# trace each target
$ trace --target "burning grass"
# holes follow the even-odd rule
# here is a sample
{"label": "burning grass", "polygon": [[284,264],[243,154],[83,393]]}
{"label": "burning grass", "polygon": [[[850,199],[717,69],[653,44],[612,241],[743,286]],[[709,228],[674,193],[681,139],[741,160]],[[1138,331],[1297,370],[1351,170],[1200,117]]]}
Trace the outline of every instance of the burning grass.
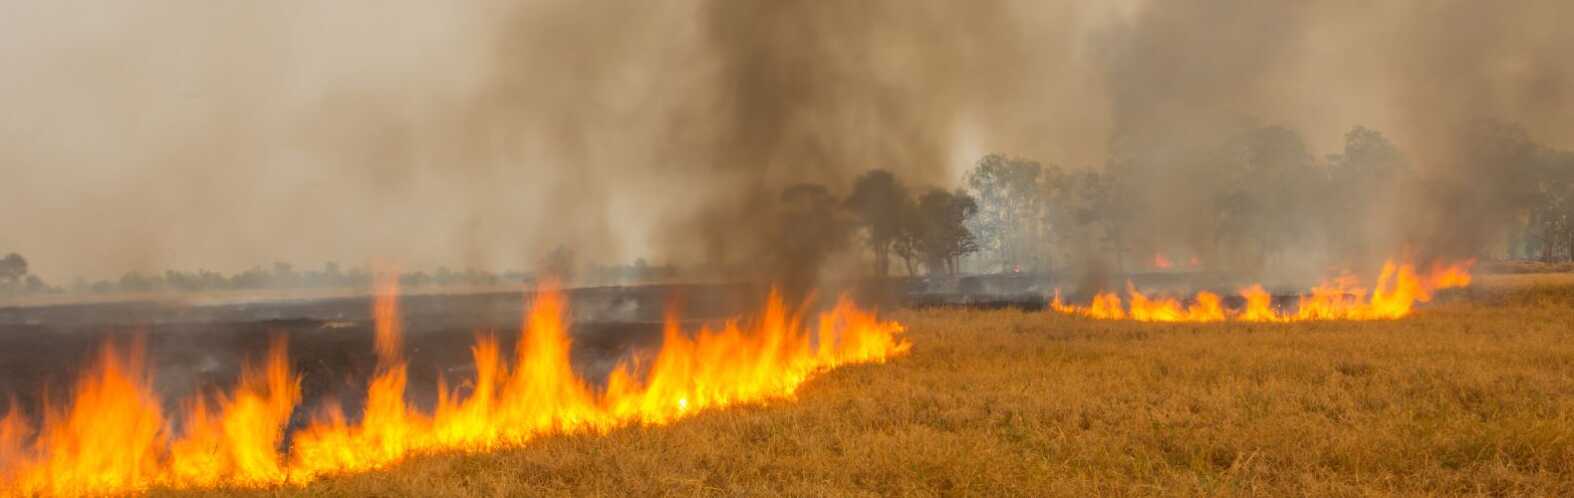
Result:
{"label": "burning grass", "polygon": [[[669,315],[659,351],[618,364],[602,388],[594,388],[571,368],[565,297],[553,288],[542,289],[529,307],[514,358],[505,362],[493,337],[479,336],[473,349],[476,375],[463,397],[441,383],[437,407],[429,411],[406,404],[407,379],[396,285],[390,278],[381,288],[374,308],[378,373],[367,388],[363,413],[353,421],[332,402],[288,440],[289,452],[280,452],[290,418],[300,400],[299,378],[292,374],[283,344],[276,341],[263,366],[250,366],[233,389],[209,398],[190,399],[178,417],[165,417],[138,348],[125,354],[106,346],[97,364],[82,374],[66,403],[47,403],[36,431],[14,410],[0,421],[0,495],[98,495],[145,491],[156,486],[177,489],[296,486],[321,478],[384,468],[413,456],[445,451],[486,451],[520,446],[554,434],[601,434],[624,427],[664,425],[705,411],[789,397],[811,376],[842,365],[883,361],[909,350],[899,324],[880,320],[845,299],[813,320],[789,310],[773,292],[757,318],[689,334],[680,330],[678,317]],[[180,432],[170,430],[176,420],[184,426]]]}
{"label": "burning grass", "polygon": [[1244,306],[1237,309],[1226,308],[1220,295],[1206,291],[1199,291],[1187,300],[1188,305],[1173,297],[1151,296],[1138,290],[1129,280],[1126,285],[1127,304],[1114,292],[1102,292],[1095,295],[1089,305],[1083,306],[1064,303],[1057,289],[1049,307],[1060,313],[1104,320],[1130,320],[1154,322],[1213,322],[1229,320],[1255,322],[1283,322],[1325,320],[1381,320],[1402,318],[1410,314],[1417,303],[1430,302],[1437,291],[1468,286],[1471,281],[1470,269],[1474,260],[1449,264],[1435,264],[1425,274],[1419,273],[1411,262],[1385,262],[1372,290],[1362,287],[1358,277],[1348,274],[1327,280],[1301,295],[1294,309],[1281,309],[1272,304],[1272,295],[1258,283],[1238,290]]}
{"label": "burning grass", "polygon": [[1436,301],[1403,320],[1363,321],[1159,323],[1093,320],[1044,312],[936,310],[897,313],[914,345],[909,355],[886,364],[842,368],[818,377],[799,390],[796,399],[708,412],[665,426],[619,428],[605,435],[547,436],[515,449],[481,453],[457,452],[418,457],[381,471],[332,478],[270,492],[313,496],[688,495],[1155,495],[1574,495],[1574,286],[1518,290],[1474,289],[1469,300]]}

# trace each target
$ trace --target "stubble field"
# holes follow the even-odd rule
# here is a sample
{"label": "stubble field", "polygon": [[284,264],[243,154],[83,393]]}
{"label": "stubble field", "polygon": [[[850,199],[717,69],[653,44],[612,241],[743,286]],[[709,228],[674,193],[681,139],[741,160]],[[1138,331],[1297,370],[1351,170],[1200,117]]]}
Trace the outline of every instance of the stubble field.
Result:
{"label": "stubble field", "polygon": [[425,455],[380,472],[324,479],[303,487],[247,491],[205,491],[200,494],[344,496],[514,496],[739,495],[866,496],[1481,495],[1574,496],[1574,285],[1562,280],[1479,286],[1396,321],[1275,324],[1159,324],[1095,321],[1040,312],[933,309],[890,313],[908,326],[912,353],[887,364],[851,366],[826,373],[804,386],[795,399],[702,414],[667,426],[539,439],[525,447],[488,453]]}

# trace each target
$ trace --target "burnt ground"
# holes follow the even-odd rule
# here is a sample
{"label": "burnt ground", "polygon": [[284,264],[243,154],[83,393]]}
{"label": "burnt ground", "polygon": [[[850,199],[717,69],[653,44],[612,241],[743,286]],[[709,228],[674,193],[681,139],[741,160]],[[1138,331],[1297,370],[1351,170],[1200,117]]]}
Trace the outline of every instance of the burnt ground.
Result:
{"label": "burnt ground", "polygon": [[[0,308],[0,396],[9,395],[25,411],[35,414],[47,392],[60,399],[103,343],[112,342],[124,348],[140,344],[153,371],[154,385],[170,409],[195,391],[231,385],[247,357],[261,359],[272,336],[287,340],[293,370],[301,375],[304,400],[296,416],[302,422],[325,398],[337,399],[352,415],[375,368],[370,296],[346,298],[197,305],[150,302],[123,302]],[[659,345],[662,316],[673,307],[689,322],[716,322],[757,310],[767,291],[764,287],[738,284],[582,288],[569,290],[573,363],[582,376],[598,383],[620,359]],[[505,354],[513,349],[529,293],[505,293],[404,295],[400,299],[412,401],[428,407],[434,400],[439,377],[454,383],[472,376],[470,350],[478,332],[493,332]],[[1048,276],[1019,274],[953,279],[896,279],[860,282],[850,291],[859,302],[879,308],[945,306],[1043,310],[1050,288]],[[1151,274],[1133,276],[1143,287],[1187,286],[1207,276]],[[822,294],[810,306],[828,305],[834,296]],[[1089,296],[1071,293],[1066,298],[1083,303]]]}
{"label": "burnt ground", "polygon": [[[339,400],[352,414],[377,363],[373,350],[372,297],[242,303],[197,306],[156,302],[124,302],[0,308],[0,397],[0,404],[16,403],[28,413],[35,413],[44,397],[61,398],[104,343],[114,344],[123,351],[139,345],[153,371],[154,386],[170,409],[193,392],[233,384],[247,358],[260,360],[274,336],[286,340],[293,370],[302,376],[305,413],[328,397]],[[672,305],[693,322],[719,321],[751,308],[765,293],[745,286],[663,286],[569,290],[573,363],[582,376],[599,382],[618,361],[637,351],[659,345],[662,315]],[[478,333],[492,333],[506,353],[513,350],[529,293],[513,292],[459,295],[409,295],[399,298],[412,399],[421,405],[433,402],[439,377],[459,381],[472,376],[470,349]]]}

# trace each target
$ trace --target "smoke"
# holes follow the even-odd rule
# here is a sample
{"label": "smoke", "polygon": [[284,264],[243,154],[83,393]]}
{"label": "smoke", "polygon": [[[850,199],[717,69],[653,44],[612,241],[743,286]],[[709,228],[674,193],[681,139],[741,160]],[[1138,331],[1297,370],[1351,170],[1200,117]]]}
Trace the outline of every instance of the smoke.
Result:
{"label": "smoke", "polygon": [[[0,19],[0,62],[11,76],[0,80],[1,249],[19,251],[50,281],[170,268],[234,271],[278,259],[305,265],[331,260],[354,264],[375,256],[423,267],[529,268],[555,246],[572,247],[583,262],[616,262],[638,257],[776,276],[814,274],[848,250],[809,247],[802,258],[779,258],[782,241],[807,238],[780,199],[790,185],[817,184],[838,195],[857,174],[876,167],[895,171],[909,185],[955,186],[964,168],[986,152],[998,152],[1077,167],[1133,164],[1135,204],[1154,232],[1150,244],[1198,244],[1205,227],[1193,217],[1215,197],[1182,166],[1209,162],[1209,151],[1252,128],[1273,124],[1299,133],[1311,157],[1338,150],[1354,124],[1380,130],[1440,182],[1418,198],[1469,199],[1482,182],[1512,182],[1459,149],[1477,117],[1520,124],[1539,142],[1566,146],[1571,138],[1569,32],[1558,27],[1559,2],[1270,3],[1227,0],[1166,2],[730,1],[269,2],[252,6],[169,0],[128,5],[7,1]],[[1396,195],[1393,208],[1439,211],[1419,225],[1488,224],[1494,217],[1463,221],[1445,206]]]}
{"label": "smoke", "polygon": [[[1520,145],[1499,123],[1521,124],[1539,142],[1568,146],[1571,104],[1568,78],[1574,62],[1558,54],[1574,37],[1555,28],[1557,2],[1486,4],[1466,2],[1287,3],[1211,0],[1203,2],[1150,2],[1093,34],[1112,118],[1107,165],[1121,176],[1136,251],[1188,250],[1228,264],[1224,271],[1294,280],[1325,274],[1328,267],[1362,266],[1407,251],[1424,257],[1502,254],[1499,242],[1528,191],[1535,188],[1524,147],[1516,153],[1491,152]],[[1311,177],[1299,188],[1282,189],[1297,182],[1259,167],[1266,163],[1296,165],[1292,172],[1339,175],[1318,165],[1322,154],[1346,154],[1346,132],[1356,125],[1376,129],[1408,156],[1413,175],[1372,187],[1373,205],[1341,205],[1345,192],[1319,190]],[[1219,239],[1230,230],[1220,224],[1252,225],[1242,217],[1265,220],[1252,228],[1251,244],[1280,246],[1279,259],[1254,260],[1235,251],[1248,241]],[[1240,192],[1260,194],[1253,202],[1240,203],[1236,217],[1219,218],[1220,207],[1241,198]],[[1336,209],[1332,227],[1315,225],[1313,209]],[[1362,233],[1360,244],[1340,244],[1341,232]],[[1275,208],[1299,211],[1275,217]]]}

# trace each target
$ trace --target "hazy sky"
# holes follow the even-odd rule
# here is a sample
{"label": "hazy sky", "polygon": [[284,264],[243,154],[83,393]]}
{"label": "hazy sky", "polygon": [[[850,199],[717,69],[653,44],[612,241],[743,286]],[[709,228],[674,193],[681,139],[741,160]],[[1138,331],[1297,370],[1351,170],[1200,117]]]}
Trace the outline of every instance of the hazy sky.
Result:
{"label": "hazy sky", "polygon": [[0,0],[0,250],[24,253],[37,273],[56,283],[168,268],[232,271],[280,260],[313,267],[328,259],[355,265],[377,256],[416,267],[526,268],[553,245],[569,244],[590,260],[693,258],[699,246],[726,238],[726,223],[690,234],[695,217],[729,213],[789,182],[814,181],[837,187],[868,167],[893,168],[916,183],[953,184],[979,155],[1000,152],[1073,167],[1099,167],[1114,134],[1181,135],[1250,123],[1295,127],[1321,152],[1333,152],[1351,125],[1381,129],[1423,163],[1447,161],[1449,127],[1475,116],[1519,122],[1545,143],[1569,144],[1572,126],[1569,9],[1558,0],[1493,3],[1460,1],[1326,2],[963,2],[943,1],[797,2],[708,0],[583,2],[579,1],[34,1]]}

